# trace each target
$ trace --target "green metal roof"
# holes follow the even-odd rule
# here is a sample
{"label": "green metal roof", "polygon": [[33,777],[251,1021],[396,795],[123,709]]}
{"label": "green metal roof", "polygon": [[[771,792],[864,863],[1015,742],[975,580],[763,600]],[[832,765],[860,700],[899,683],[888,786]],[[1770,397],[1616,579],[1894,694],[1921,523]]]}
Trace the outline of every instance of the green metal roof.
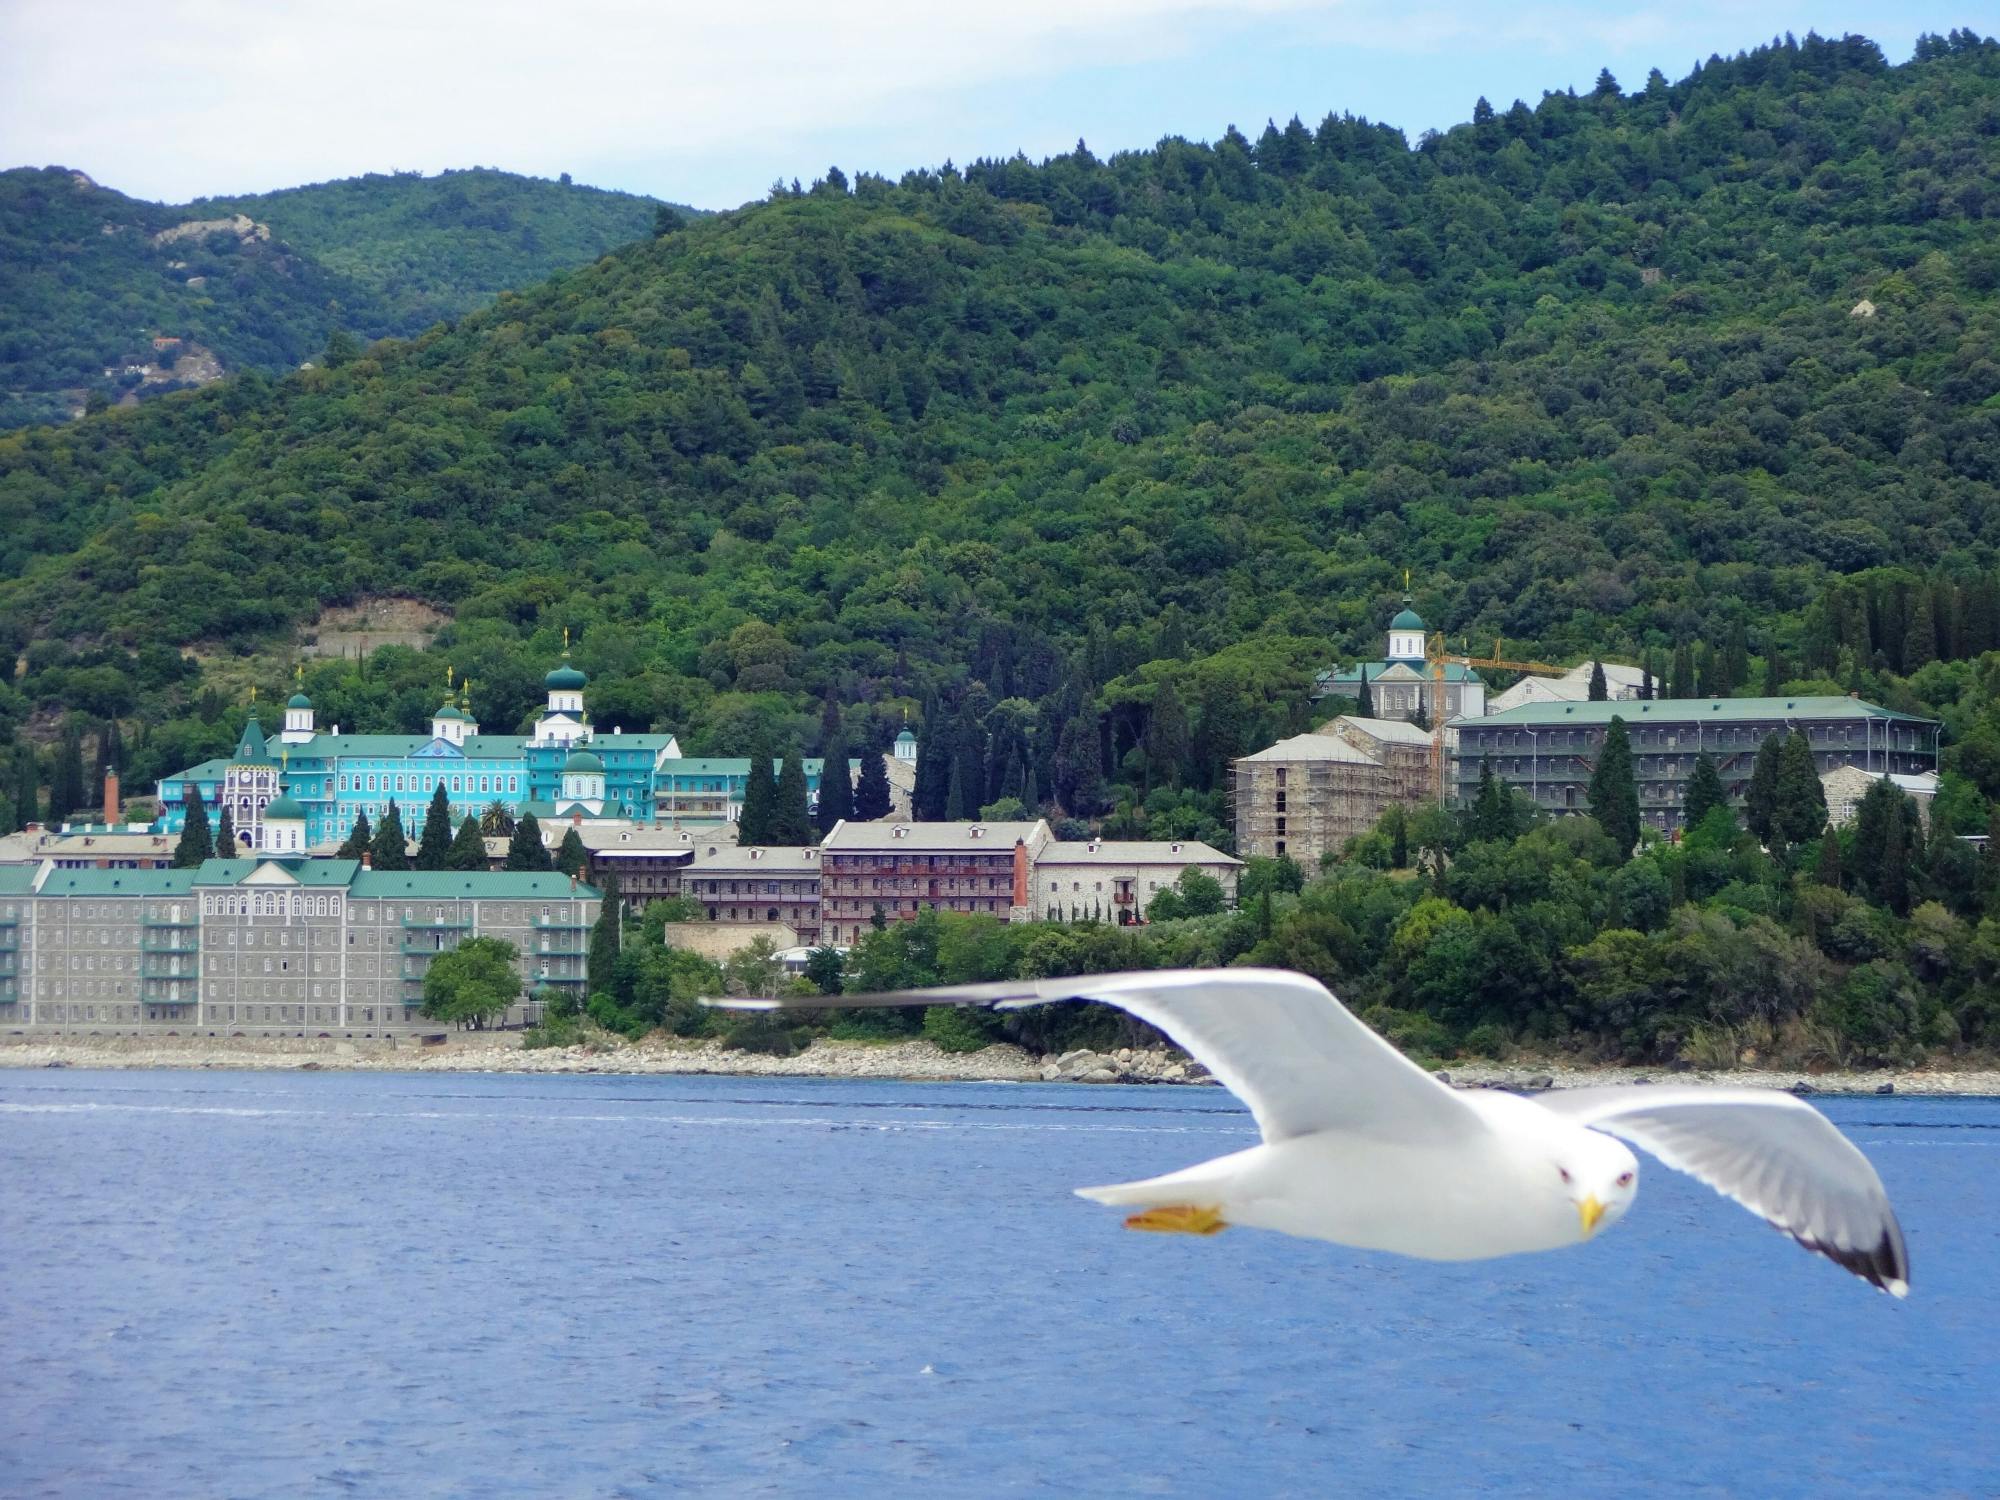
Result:
{"label": "green metal roof", "polygon": [[267,857],[210,858],[193,872],[195,884],[201,886],[235,886],[265,863],[277,863],[287,870],[301,886],[323,887],[347,884],[360,869],[359,861],[351,859],[318,859],[302,857],[279,859]]}
{"label": "green metal roof", "polygon": [[571,751],[563,763],[561,769],[563,774],[603,774],[604,766],[600,758],[586,749],[578,748]]}
{"label": "green metal roof", "polygon": [[265,808],[263,817],[266,821],[275,820],[306,821],[307,813],[303,806],[286,791],[281,790],[280,795]]}
{"label": "green metal roof", "polygon": [[1453,721],[1461,728],[1534,724],[1589,726],[1607,724],[1615,716],[1631,725],[1644,723],[1743,722],[1802,720],[1884,720],[1929,725],[1937,722],[1842,696],[1804,696],[1697,699],[1674,699],[1529,703],[1483,717],[1463,718]]}
{"label": "green metal roof", "polygon": [[1423,619],[1407,606],[1394,616],[1390,622],[1390,630],[1423,630],[1424,624]]}
{"label": "green metal roof", "polygon": [[191,781],[219,781],[224,778],[229,762],[222,759],[211,759],[162,779],[162,785]]}
{"label": "green metal roof", "polygon": [[433,720],[462,722],[466,722],[466,715],[454,704],[447,702],[433,715]]}
{"label": "green metal roof", "polygon": [[596,888],[579,882],[573,888],[568,877],[556,872],[402,872],[363,870],[353,880],[351,894],[354,899],[394,899],[398,898],[512,900],[541,899],[596,899],[600,894]]}
{"label": "green metal roof", "polygon": [[248,765],[260,765],[272,763],[258,717],[253,709],[247,720],[231,764]]}
{"label": "green metal roof", "polygon": [[146,897],[189,893],[194,884],[196,872],[188,869],[53,869],[38,894],[56,897]]}
{"label": "green metal roof", "polygon": [[0,894],[23,894],[30,890],[38,867],[33,865],[0,866]]}
{"label": "green metal roof", "polygon": [[[729,775],[748,776],[751,764],[750,757],[735,758],[683,758],[668,762],[663,770],[668,773],[679,775]],[[802,761],[803,767],[809,774],[823,767],[823,759],[809,758]],[[772,763],[774,772],[781,768],[782,760],[774,758]],[[859,763],[850,759],[850,768]]]}
{"label": "green metal roof", "polygon": [[574,690],[583,688],[588,682],[585,674],[571,665],[565,660],[563,664],[552,670],[545,676],[545,688]]}
{"label": "green metal roof", "polygon": [[311,700],[301,691],[293,695],[288,701],[287,708],[292,709],[308,709],[312,707]]}

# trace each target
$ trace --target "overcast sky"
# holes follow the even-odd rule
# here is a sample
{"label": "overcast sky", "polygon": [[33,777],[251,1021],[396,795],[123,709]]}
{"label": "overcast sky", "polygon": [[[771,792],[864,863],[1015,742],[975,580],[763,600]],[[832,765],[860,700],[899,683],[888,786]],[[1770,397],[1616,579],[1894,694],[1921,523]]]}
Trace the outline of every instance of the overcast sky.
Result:
{"label": "overcast sky", "polygon": [[734,0],[696,5],[665,0],[0,0],[0,166],[64,164],[134,196],[168,200],[269,189],[375,171],[490,165],[723,208],[763,195],[774,178],[809,180],[830,165],[884,173],[1022,150],[1035,159],[1085,140],[1099,153],[1150,145],[1169,132],[1209,140],[1233,122],[1253,136],[1266,120],[1347,110],[1418,132],[1462,121],[1482,93],[1498,107],[1567,86],[1586,90],[1604,65],[1632,88],[1655,66],[1677,79],[1696,61],[1791,32],[1864,33],[1905,61],[1917,34],[1994,16],[1989,4],[1930,0],[1670,0],[1641,4],[1403,0],[1008,0],[1003,6],[935,0]]}

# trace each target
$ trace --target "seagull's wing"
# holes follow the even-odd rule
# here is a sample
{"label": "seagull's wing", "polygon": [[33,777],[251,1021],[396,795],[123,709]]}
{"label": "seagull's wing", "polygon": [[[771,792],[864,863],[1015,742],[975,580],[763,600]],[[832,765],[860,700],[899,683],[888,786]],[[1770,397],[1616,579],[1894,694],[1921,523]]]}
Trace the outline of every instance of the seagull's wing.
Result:
{"label": "seagull's wing", "polygon": [[1804,1246],[1900,1298],[1908,1293],[1909,1268],[1904,1238],[1879,1178],[1869,1161],[1824,1115],[1800,1099],[1776,1090],[1636,1086],[1566,1090],[1540,1095],[1537,1102],[1567,1119],[1623,1138],[1748,1208]]}
{"label": "seagull's wing", "polygon": [[1248,1105],[1267,1142],[1333,1129],[1411,1141],[1458,1139],[1486,1129],[1478,1112],[1353,1016],[1322,984],[1296,972],[1250,968],[1138,972],[949,987],[880,994],[706,1002],[723,1008],[773,1010],[957,1004],[1009,1009],[1065,1000],[1094,1000],[1117,1007],[1161,1029]]}

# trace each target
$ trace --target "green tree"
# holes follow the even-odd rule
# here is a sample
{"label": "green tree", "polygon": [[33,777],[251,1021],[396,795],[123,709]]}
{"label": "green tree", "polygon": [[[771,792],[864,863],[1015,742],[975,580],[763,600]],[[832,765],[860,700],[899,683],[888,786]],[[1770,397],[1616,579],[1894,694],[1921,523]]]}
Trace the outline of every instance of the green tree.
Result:
{"label": "green tree", "polygon": [[1640,812],[1628,732],[1623,717],[1613,715],[1588,786],[1588,802],[1592,815],[1610,838],[1621,857],[1628,856],[1638,841],[1640,830]]}
{"label": "green tree", "polygon": [[1152,785],[1176,786],[1180,784],[1187,769],[1191,751],[1191,733],[1188,718],[1181,700],[1169,681],[1161,683],[1148,717],[1144,741],[1147,777]]}
{"label": "green tree", "polygon": [[1758,749],[1745,793],[1744,820],[1751,832],[1766,846],[1779,831],[1777,816],[1779,792],[1779,771],[1783,746],[1780,736],[1774,732],[1766,737]]}
{"label": "green tree", "polygon": [[1469,837],[1475,841],[1511,841],[1517,833],[1514,805],[1511,792],[1493,772],[1490,757],[1482,757],[1479,789],[1470,816]]}
{"label": "green tree", "polygon": [[73,812],[87,805],[83,766],[81,729],[73,722],[66,726],[58,743],[49,790],[48,823],[57,826],[69,819]]}
{"label": "green tree", "polygon": [[511,836],[516,830],[516,821],[504,802],[493,801],[481,812],[480,819],[482,832],[489,837]]}
{"label": "green tree", "polygon": [[821,944],[808,952],[803,975],[821,995],[836,995],[842,992],[845,958],[839,949]]}
{"label": "green tree", "polygon": [[1815,882],[1821,886],[1836,891],[1843,889],[1843,877],[1840,842],[1840,837],[1835,830],[1829,828],[1821,839],[1815,867]]}
{"label": "green tree", "polygon": [[554,856],[553,865],[556,871],[573,878],[581,878],[588,861],[588,855],[577,828],[572,825],[567,828]]}
{"label": "green tree", "polygon": [[213,856],[214,849],[204,804],[195,783],[184,783],[182,790],[182,803],[184,810],[183,828],[175,847],[173,862],[174,868],[194,868]]}
{"label": "green tree", "polygon": [[871,748],[863,753],[855,791],[853,817],[859,821],[872,821],[886,816],[892,808],[891,791],[887,776],[885,755]]}
{"label": "green tree", "polygon": [[831,830],[835,823],[855,818],[855,792],[849,767],[849,755],[844,734],[836,718],[825,744],[816,810],[816,822],[821,834]]}
{"label": "green tree", "polygon": [[621,946],[622,905],[616,874],[606,874],[602,880],[600,913],[591,930],[587,957],[588,989],[592,995],[611,992]]}
{"label": "green tree", "polygon": [[1687,787],[1683,807],[1683,827],[1690,828],[1698,827],[1712,810],[1728,807],[1728,794],[1713,759],[1704,751],[1697,755]]}
{"label": "green tree", "polygon": [[1374,717],[1374,709],[1372,693],[1368,679],[1366,665],[1360,668],[1356,716],[1368,720]]}
{"label": "green tree", "polygon": [[745,794],[738,825],[738,843],[746,847],[772,844],[776,829],[777,789],[768,747],[760,744],[752,747]]}
{"label": "green tree", "polygon": [[1817,837],[1827,823],[1827,808],[1823,787],[1809,742],[1802,731],[1794,729],[1781,748],[1777,767],[1774,821],[1788,843],[1800,844]]}
{"label": "green tree", "polygon": [[543,872],[552,870],[553,866],[550,856],[543,844],[538,820],[531,814],[525,814],[515,826],[511,836],[503,868],[508,871]]}
{"label": "green tree", "polygon": [[468,815],[461,823],[448,851],[445,868],[455,871],[481,871],[488,867],[483,833],[478,819]]}
{"label": "green tree", "polygon": [[40,809],[38,760],[33,745],[23,743],[15,748],[13,762],[13,800],[18,820],[24,824],[35,821],[40,817]]}
{"label": "green tree", "polygon": [[365,812],[358,810],[349,835],[336,851],[336,858],[357,860],[370,849],[372,841],[372,830]]}
{"label": "green tree", "polygon": [[240,840],[234,827],[231,807],[225,802],[221,805],[215,838],[215,851],[218,858],[239,858],[242,854]]}
{"label": "green tree", "polygon": [[446,869],[453,838],[453,830],[447,792],[441,780],[428,805],[418,848],[414,861],[414,869],[433,871]]}
{"label": "green tree", "polygon": [[809,806],[808,784],[799,747],[795,741],[787,749],[775,784],[769,843],[789,847],[808,847],[816,842],[816,830]]}
{"label": "green tree", "polygon": [[471,937],[432,960],[423,980],[423,1001],[419,1011],[427,1018],[469,1029],[483,1029],[492,1021],[504,1015],[521,993],[521,981],[517,966],[519,953],[513,944],[491,937]]}
{"label": "green tree", "polygon": [[411,868],[406,836],[397,803],[392,798],[372,835],[369,852],[372,868],[379,871],[402,871]]}
{"label": "green tree", "polygon": [[1587,695],[1588,701],[1608,701],[1608,685],[1601,661],[1593,661],[1588,681]]}

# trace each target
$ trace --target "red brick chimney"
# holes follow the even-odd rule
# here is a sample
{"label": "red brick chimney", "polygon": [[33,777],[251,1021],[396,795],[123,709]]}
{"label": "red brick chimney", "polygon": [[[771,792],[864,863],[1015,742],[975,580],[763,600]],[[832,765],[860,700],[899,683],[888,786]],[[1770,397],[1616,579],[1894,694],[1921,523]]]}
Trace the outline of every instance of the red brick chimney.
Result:
{"label": "red brick chimney", "polygon": [[119,780],[115,768],[107,768],[103,791],[103,822],[109,826],[119,823],[121,804]]}
{"label": "red brick chimney", "polygon": [[1016,907],[1025,907],[1030,903],[1029,888],[1028,851],[1024,841],[1018,838],[1014,847],[1012,905]]}

